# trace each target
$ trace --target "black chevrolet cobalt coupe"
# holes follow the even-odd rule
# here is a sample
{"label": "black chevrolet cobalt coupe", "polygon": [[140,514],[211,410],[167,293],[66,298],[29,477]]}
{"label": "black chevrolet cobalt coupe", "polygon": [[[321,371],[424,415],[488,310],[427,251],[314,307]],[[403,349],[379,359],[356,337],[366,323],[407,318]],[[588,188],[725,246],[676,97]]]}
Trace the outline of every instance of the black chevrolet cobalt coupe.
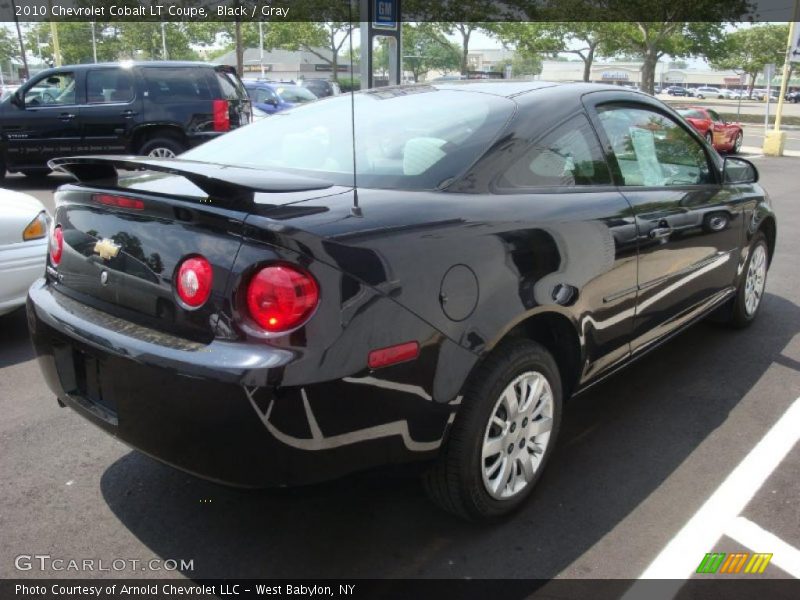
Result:
{"label": "black chevrolet cobalt coupe", "polygon": [[124,442],[175,467],[212,480],[240,486],[284,486],[321,481],[369,467],[414,461],[426,462],[424,480],[432,498],[449,511],[473,519],[496,517],[517,508],[532,491],[555,445],[566,401],[710,313],[740,328],[757,317],[776,236],[776,220],[754,166],[742,158],[722,158],[672,110],[648,95],[606,86],[533,82],[453,82],[440,85],[386,88],[327,99],[283,113],[223,136],[176,158],[82,157],[53,160],[50,165],[77,178],[58,191],[46,276],[30,288],[27,316],[43,373],[58,400]]}

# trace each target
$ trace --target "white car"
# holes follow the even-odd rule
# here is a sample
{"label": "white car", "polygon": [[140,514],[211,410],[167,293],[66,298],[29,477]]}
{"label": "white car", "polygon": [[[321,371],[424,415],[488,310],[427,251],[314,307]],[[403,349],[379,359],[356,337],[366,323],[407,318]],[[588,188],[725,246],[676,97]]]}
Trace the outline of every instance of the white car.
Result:
{"label": "white car", "polygon": [[0,315],[11,312],[25,303],[28,288],[38,278],[44,276],[48,244],[48,234],[50,218],[45,208],[40,201],[29,195],[5,189],[0,189]]}

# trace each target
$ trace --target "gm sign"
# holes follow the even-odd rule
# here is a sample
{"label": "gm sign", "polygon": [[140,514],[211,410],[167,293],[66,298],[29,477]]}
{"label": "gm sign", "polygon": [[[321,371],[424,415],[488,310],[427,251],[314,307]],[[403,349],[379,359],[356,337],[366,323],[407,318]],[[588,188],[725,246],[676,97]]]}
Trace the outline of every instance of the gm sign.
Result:
{"label": "gm sign", "polygon": [[397,4],[396,0],[373,0],[373,29],[397,30],[398,26]]}

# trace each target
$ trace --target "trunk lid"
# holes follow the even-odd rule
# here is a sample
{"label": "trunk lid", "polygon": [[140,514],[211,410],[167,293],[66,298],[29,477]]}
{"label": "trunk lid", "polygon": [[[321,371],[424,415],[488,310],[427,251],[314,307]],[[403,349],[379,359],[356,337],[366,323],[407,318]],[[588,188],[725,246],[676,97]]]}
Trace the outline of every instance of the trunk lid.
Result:
{"label": "trunk lid", "polygon": [[[64,293],[79,301],[133,322],[205,343],[211,341],[230,315],[228,281],[242,238],[244,220],[254,208],[255,190],[262,190],[274,208],[329,194],[327,183],[260,171],[230,168],[217,172],[215,166],[176,160],[159,160],[117,157],[101,158],[90,157],[53,160],[51,167],[74,174],[81,182],[62,187],[56,194],[55,224],[62,228],[64,241],[62,257],[58,265],[48,264],[48,278]],[[211,263],[213,272],[212,294],[201,307],[191,310],[181,303],[176,293],[175,274],[182,261],[192,255],[202,255]],[[132,168],[135,164],[149,170],[119,177],[117,168]]]}

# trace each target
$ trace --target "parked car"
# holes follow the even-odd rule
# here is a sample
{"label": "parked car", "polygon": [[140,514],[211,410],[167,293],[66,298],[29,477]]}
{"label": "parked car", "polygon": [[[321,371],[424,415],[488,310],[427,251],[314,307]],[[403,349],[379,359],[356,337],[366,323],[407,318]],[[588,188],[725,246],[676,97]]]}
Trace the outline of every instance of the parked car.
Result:
{"label": "parked car", "polygon": [[693,107],[677,108],[677,112],[701,134],[711,146],[720,152],[739,153],[743,142],[743,128],[740,122],[726,122],[715,110],[697,106]]}
{"label": "parked car", "polygon": [[754,89],[751,97],[759,101],[766,101],[768,95],[771,103],[778,100],[779,94],[779,90],[775,89],[770,89],[769,95],[766,89]]}
{"label": "parked car", "polygon": [[318,98],[310,90],[293,83],[276,82],[259,80],[260,81],[244,81],[245,88],[254,106],[269,114],[283,111],[305,103],[312,102]]}
{"label": "parked car", "polygon": [[800,91],[796,90],[790,92],[786,94],[785,99],[786,100],[793,103],[797,103],[800,102]]}
{"label": "parked car", "polygon": [[230,67],[191,62],[154,61],[75,65],[46,70],[33,77],[0,105],[0,179],[9,171],[35,176],[48,173],[47,162],[51,158],[79,154],[139,154],[153,156],[170,157],[251,121],[250,104],[241,82]]}
{"label": "parked car", "polygon": [[725,95],[721,89],[713,87],[699,87],[694,90],[694,96],[700,99],[707,98],[712,98],[721,99],[725,98]]}
{"label": "parked car", "polygon": [[[498,517],[521,505],[534,487],[556,445],[565,402],[713,311],[737,328],[757,318],[776,235],[776,219],[752,162],[715,153],[683,118],[653,97],[611,86],[502,81],[387,87],[311,103],[233,132],[174,159],[95,157],[53,159],[51,165],[78,180],[58,190],[46,275],[29,289],[29,325],[45,380],[60,401],[117,438],[173,466],[216,481],[248,486],[307,484],[390,463],[420,462],[430,496],[446,509],[470,519]],[[132,296],[127,258],[146,259],[172,309],[160,312]],[[712,228],[703,226],[710,211],[736,216]],[[65,439],[63,452],[81,451],[77,443]]]}
{"label": "parked car", "polygon": [[686,96],[690,94],[688,89],[680,86],[670,86],[665,89],[665,91],[668,95],[675,96]]}
{"label": "parked car", "polygon": [[42,203],[33,196],[5,189],[0,189],[0,315],[8,313],[24,305],[28,288],[37,279],[44,275],[47,252],[47,235],[49,224],[49,217]]}
{"label": "parked car", "polygon": [[309,90],[318,98],[334,96],[341,94],[341,89],[338,82],[325,79],[301,79],[298,83]]}

